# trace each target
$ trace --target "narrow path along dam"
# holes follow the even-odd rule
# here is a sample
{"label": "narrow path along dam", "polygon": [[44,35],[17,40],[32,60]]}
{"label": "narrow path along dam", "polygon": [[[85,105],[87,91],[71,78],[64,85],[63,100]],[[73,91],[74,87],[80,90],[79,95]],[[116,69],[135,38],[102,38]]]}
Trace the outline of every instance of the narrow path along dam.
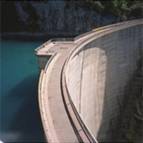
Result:
{"label": "narrow path along dam", "polygon": [[72,143],[83,142],[87,143],[124,141],[143,142],[143,65],[143,19],[139,19],[115,24],[95,29],[91,31],[74,38],[53,39],[48,41],[35,50],[38,57],[39,64],[41,71],[39,82],[39,104],[43,126],[46,138],[48,142],[58,143]]}

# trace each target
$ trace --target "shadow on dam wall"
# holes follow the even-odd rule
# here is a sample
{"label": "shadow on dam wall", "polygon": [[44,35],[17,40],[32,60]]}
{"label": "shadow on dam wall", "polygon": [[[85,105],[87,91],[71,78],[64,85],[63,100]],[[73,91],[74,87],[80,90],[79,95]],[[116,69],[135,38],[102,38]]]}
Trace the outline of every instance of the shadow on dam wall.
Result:
{"label": "shadow on dam wall", "polygon": [[[143,120],[143,105],[142,100],[143,102],[143,95],[142,97],[143,90],[142,85],[143,81],[142,77],[141,68],[139,65],[137,69],[134,73],[132,77],[126,85],[123,95],[123,100],[122,105],[119,101],[118,104],[119,107],[120,105],[119,113],[116,117],[118,118],[112,118],[111,117],[109,125],[108,135],[106,138],[106,140],[113,140],[118,142],[120,141],[127,142],[141,142],[143,139],[142,135],[143,129],[142,130]],[[100,139],[100,134],[103,134],[105,126],[104,125],[104,121],[102,121],[98,134],[98,138]],[[106,105],[106,98],[105,96],[105,101],[103,109],[103,116],[102,114],[103,119],[107,119],[106,110],[107,106]]]}
{"label": "shadow on dam wall", "polygon": [[117,128],[119,129],[117,139],[125,141],[128,140],[126,141],[132,142],[130,141],[137,142],[142,142],[143,140],[143,135],[142,137],[143,129],[142,127],[143,123],[143,94],[142,96],[143,90],[143,77],[141,67],[142,69],[142,62],[141,64],[142,58],[139,62],[138,67],[136,71],[128,83],[125,92],[125,97],[123,103],[123,107],[121,111],[119,121],[118,119],[118,124]]}
{"label": "shadow on dam wall", "polygon": [[139,45],[140,51],[140,58],[137,64],[137,69],[134,73],[132,77],[129,81],[126,88],[125,93],[125,98],[123,104],[123,108],[121,114],[121,118],[118,125],[119,130],[117,138],[120,139],[124,139],[130,141],[138,142],[142,142],[143,140],[143,101],[142,103],[143,99],[143,55],[142,44],[140,41]]}
{"label": "shadow on dam wall", "polygon": [[[136,69],[130,72],[130,67],[124,71],[122,72],[125,72],[130,75],[124,85],[124,89],[122,89],[116,92],[111,92],[112,96],[111,98],[105,94],[104,99],[102,117],[101,124],[99,128],[97,139],[102,142],[106,141],[125,142],[136,142],[141,143],[143,140],[143,110],[143,75],[142,71],[143,67],[143,56],[142,43],[140,40],[136,46],[138,47],[139,51],[139,55],[138,59],[134,64],[134,68]],[[105,93],[109,89],[111,89],[109,85],[108,81],[111,81],[110,76],[114,79],[113,83],[111,84],[113,87],[115,82],[116,84],[116,77],[124,76],[125,79],[124,73],[121,73],[117,71],[114,76],[114,74],[112,70],[111,72],[112,67],[111,66],[111,62],[108,58],[108,52],[109,52],[105,47],[105,52],[107,56],[106,74],[105,91]],[[120,33],[122,36],[125,31],[124,31]],[[126,58],[121,62],[125,62]],[[109,129],[105,130],[106,126]],[[116,91],[116,87],[115,86],[115,91]],[[119,45],[120,46],[123,44]]]}

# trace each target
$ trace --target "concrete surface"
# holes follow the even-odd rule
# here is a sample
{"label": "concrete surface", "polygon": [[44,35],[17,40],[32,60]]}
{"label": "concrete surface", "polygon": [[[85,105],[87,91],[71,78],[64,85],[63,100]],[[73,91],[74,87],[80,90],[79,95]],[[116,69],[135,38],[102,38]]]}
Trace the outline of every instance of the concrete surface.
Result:
{"label": "concrete surface", "polygon": [[[143,49],[143,19],[130,21],[107,26],[97,29],[96,29],[77,37],[71,41],[48,41],[35,51],[39,57],[39,61],[41,72],[39,83],[39,101],[41,116],[46,137],[48,142],[87,142],[110,141],[116,141],[113,137],[115,134],[122,110],[125,97],[125,91],[128,83],[137,69],[139,60],[141,59],[141,52]],[[48,60],[48,56],[51,58]]]}

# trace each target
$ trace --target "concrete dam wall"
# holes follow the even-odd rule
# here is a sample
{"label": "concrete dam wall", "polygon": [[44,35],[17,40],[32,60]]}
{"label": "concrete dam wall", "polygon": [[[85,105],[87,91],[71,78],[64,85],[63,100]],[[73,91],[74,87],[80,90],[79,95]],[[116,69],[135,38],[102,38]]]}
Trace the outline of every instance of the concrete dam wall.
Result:
{"label": "concrete dam wall", "polygon": [[119,114],[120,108],[123,102],[125,88],[128,82],[133,75],[137,68],[137,64],[140,58],[141,54],[140,52],[141,48],[141,29],[140,31],[141,26],[137,26],[114,32],[94,40],[89,43],[81,48],[77,51],[73,53],[68,63],[66,71],[66,82],[69,93],[74,104],[76,108],[84,122],[92,132],[94,136],[103,139],[111,133],[113,127],[117,124],[115,120]]}
{"label": "concrete dam wall", "polygon": [[[135,99],[129,96],[136,96],[128,93],[128,88],[131,80],[139,69],[141,71],[143,51],[143,19],[138,20],[129,21],[99,28],[79,36],[71,40],[57,40],[59,41],[52,40],[47,42],[37,49],[36,53],[39,57],[39,62],[41,70],[39,85],[39,102],[42,120],[47,140],[51,142],[89,142],[122,141],[127,141],[123,138],[118,136],[122,130],[120,130],[122,123],[124,111],[126,106],[124,106],[130,102],[125,101],[129,99]],[[139,98],[142,99],[142,84],[139,84],[141,91]],[[142,112],[141,104],[139,104],[139,111]],[[141,120],[143,120],[143,114],[140,114]],[[143,138],[137,136],[140,142]],[[51,56],[50,60],[45,60],[50,56]],[[137,88],[134,85],[133,88]]]}

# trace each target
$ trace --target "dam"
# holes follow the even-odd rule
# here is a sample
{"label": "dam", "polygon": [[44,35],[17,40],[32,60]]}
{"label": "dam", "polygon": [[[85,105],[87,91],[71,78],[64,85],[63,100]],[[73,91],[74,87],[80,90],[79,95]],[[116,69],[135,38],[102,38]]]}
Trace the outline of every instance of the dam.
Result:
{"label": "dam", "polygon": [[143,65],[142,67],[143,59],[143,19],[139,19],[137,20],[127,21],[94,29],[91,31],[73,38],[67,38],[51,39],[36,49],[36,54],[38,57],[39,66],[41,71],[40,74],[38,91],[39,105],[45,136],[48,142],[59,143],[73,142],[74,143],[81,142],[88,143],[124,141],[134,141],[143,142],[143,130],[141,126],[143,125],[143,100]]}

